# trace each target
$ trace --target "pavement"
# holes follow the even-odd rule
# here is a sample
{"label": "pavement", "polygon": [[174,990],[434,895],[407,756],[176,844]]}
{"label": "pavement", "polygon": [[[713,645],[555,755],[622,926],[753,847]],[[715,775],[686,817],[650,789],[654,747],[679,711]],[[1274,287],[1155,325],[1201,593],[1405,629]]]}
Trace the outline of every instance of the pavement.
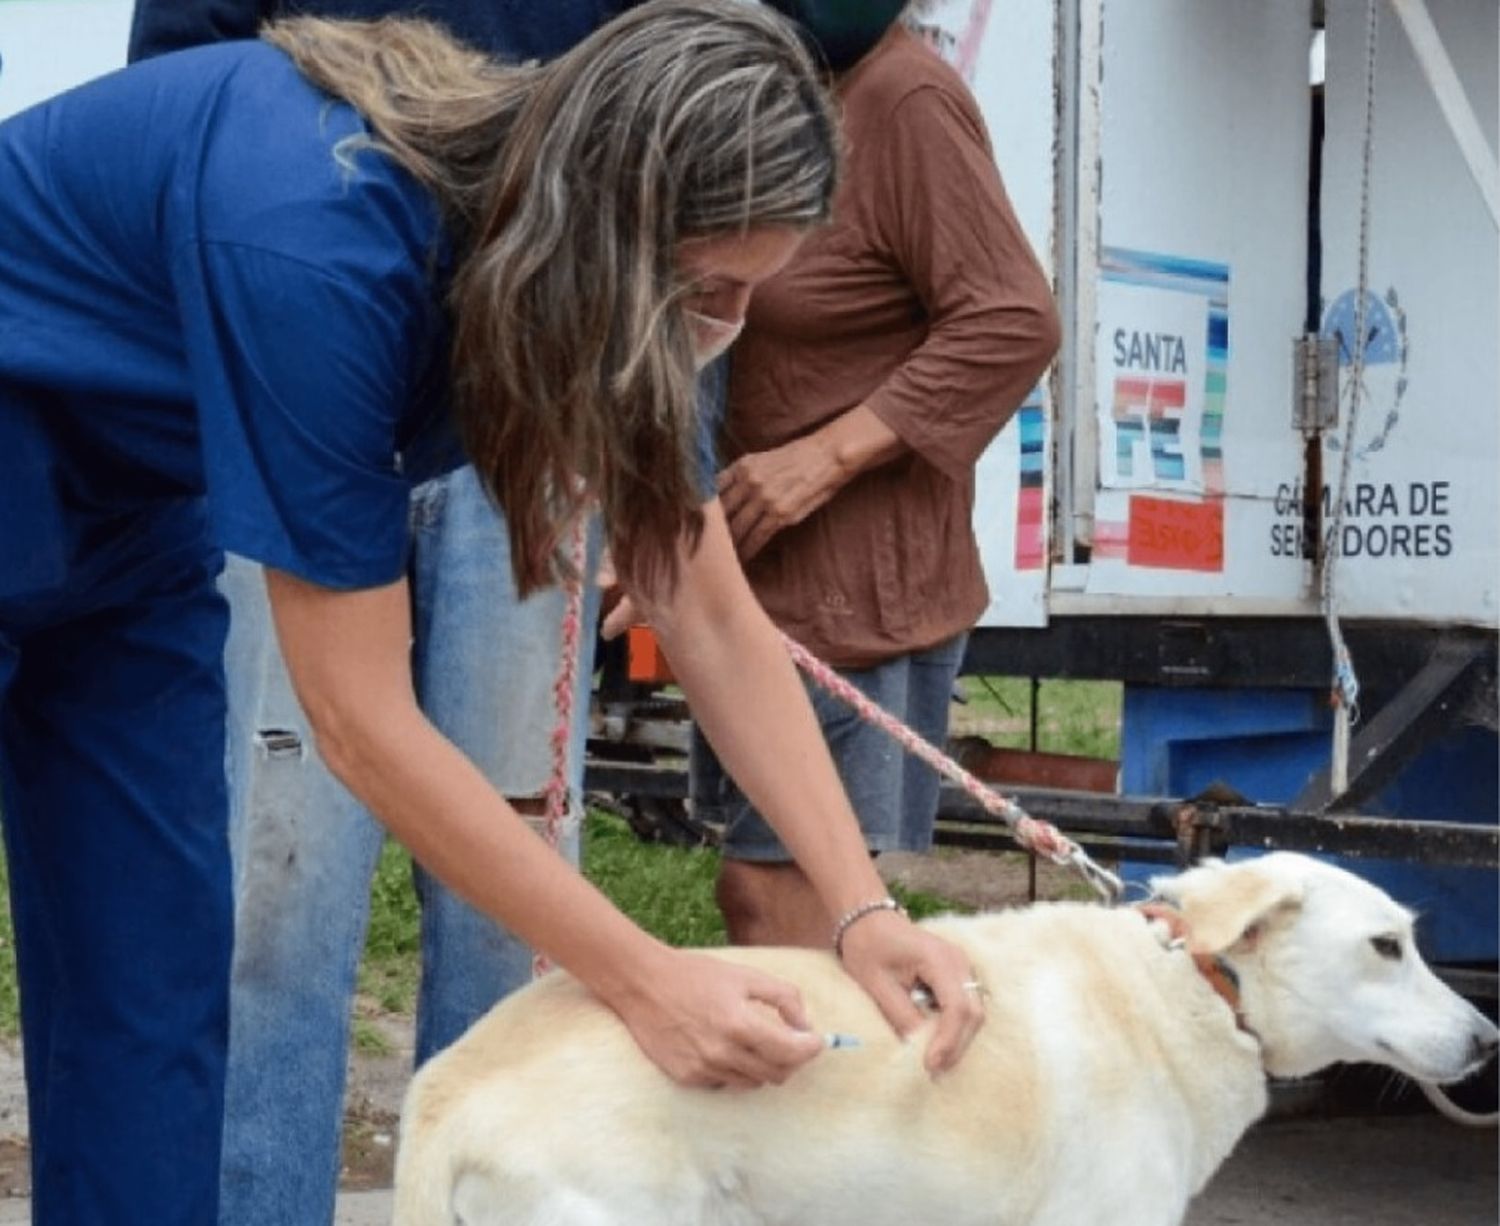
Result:
{"label": "pavement", "polygon": [[[1462,1128],[1434,1115],[1361,1118],[1269,1120],[1251,1131],[1189,1212],[1182,1226],[1493,1226],[1500,1217],[1500,1149],[1495,1132]],[[389,1226],[391,1203],[388,1191],[342,1195],[335,1226]]]}
{"label": "pavement", "polygon": [[392,1194],[388,1191],[372,1191],[340,1195],[334,1226],[389,1226],[392,1210]]}
{"label": "pavement", "polygon": [[[342,1194],[339,1198],[335,1226],[389,1226],[392,1210],[392,1195],[388,1190]],[[30,1222],[30,1201],[25,1198],[0,1200],[0,1226],[17,1226]]]}
{"label": "pavement", "polygon": [[1500,1148],[1495,1131],[1464,1128],[1434,1114],[1269,1120],[1253,1129],[1191,1208],[1182,1226],[1491,1226],[1500,1218]]}

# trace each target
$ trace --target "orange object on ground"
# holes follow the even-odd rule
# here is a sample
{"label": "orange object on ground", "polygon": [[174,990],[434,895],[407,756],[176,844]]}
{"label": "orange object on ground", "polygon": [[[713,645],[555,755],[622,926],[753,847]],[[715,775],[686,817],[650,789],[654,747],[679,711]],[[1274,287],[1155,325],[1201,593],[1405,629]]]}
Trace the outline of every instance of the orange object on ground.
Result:
{"label": "orange object on ground", "polygon": [[1119,763],[1113,760],[1073,755],[1011,749],[991,745],[982,737],[959,737],[950,742],[950,752],[963,767],[985,782],[1026,786],[1049,787],[1113,795],[1117,790]]}
{"label": "orange object on ground", "polygon": [[646,626],[632,626],[627,629],[627,675],[630,682],[661,684],[671,683],[675,680],[668,662],[652,630]]}

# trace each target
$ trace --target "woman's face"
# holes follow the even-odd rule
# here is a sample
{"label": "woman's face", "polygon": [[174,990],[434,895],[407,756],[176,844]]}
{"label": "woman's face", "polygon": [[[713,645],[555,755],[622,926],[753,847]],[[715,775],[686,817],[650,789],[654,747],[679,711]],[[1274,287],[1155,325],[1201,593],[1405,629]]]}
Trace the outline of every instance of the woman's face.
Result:
{"label": "woman's face", "polygon": [[764,227],[739,235],[684,240],[677,248],[678,268],[691,289],[680,301],[691,328],[694,346],[703,365],[717,355],[734,339],[743,323],[748,301],[755,286],[777,273],[788,263],[806,232],[788,227]]}

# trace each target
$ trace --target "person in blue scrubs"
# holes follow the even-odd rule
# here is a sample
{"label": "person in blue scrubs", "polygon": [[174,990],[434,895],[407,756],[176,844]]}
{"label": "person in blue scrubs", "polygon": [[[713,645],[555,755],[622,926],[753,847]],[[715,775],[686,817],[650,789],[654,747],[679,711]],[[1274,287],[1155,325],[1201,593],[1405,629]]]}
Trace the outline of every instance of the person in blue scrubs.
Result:
{"label": "person in blue scrubs", "polygon": [[599,502],[619,571],[655,629],[718,755],[776,827],[833,915],[860,914],[843,934],[843,964],[903,1034],[924,1022],[908,993],[925,982],[941,1006],[925,1058],[934,1073],[953,1065],[983,1018],[963,953],[882,904],[884,894],[788,658],[745,584],[716,503],[700,511],[693,471],[693,368],[733,335],[751,289],[789,259],[803,231],[828,215],[836,137],[817,71],[783,21],[736,0],[650,0],[545,68],[499,70],[424,26],[286,22],[266,40],[202,48],[138,64],[0,123],[0,786],[16,930],[38,1223],[212,1223],[216,1216],[231,919],[224,777],[224,604],[214,582],[226,549],[262,563],[285,660],[326,762],[440,880],[572,972],[617,1013],[650,1059],[685,1084],[739,1089],[784,1079],[823,1049],[794,989],[754,970],[667,948],[636,928],[535,835],[415,705],[406,560],[410,486],[458,463],[452,425],[508,516],[521,590],[544,583],[569,520]]}
{"label": "person in blue scrubs", "polygon": [[[323,765],[275,644],[261,567],[231,554],[219,584],[231,605],[226,674],[229,708],[227,761],[235,928],[219,1215],[221,1226],[327,1226],[335,1217],[352,1009],[385,827]],[[550,775],[564,592],[554,585],[520,601],[511,574],[508,534],[471,465],[414,488],[407,571],[413,611],[413,677],[422,711],[517,809],[538,821]],[[340,18],[421,15],[503,62],[550,61],[615,14],[603,0],[554,0],[543,6],[480,0],[233,0],[136,0],[131,30],[131,62],[228,38],[253,38],[263,22],[292,13]],[[416,865],[412,874],[420,920],[420,973],[413,1057],[417,1067],[451,1043],[494,1004],[532,978],[532,950]],[[568,812],[557,837],[559,850],[576,865],[580,851],[583,769],[599,591],[588,565],[567,766]],[[596,563],[600,538],[596,516],[590,527],[589,559]]]}

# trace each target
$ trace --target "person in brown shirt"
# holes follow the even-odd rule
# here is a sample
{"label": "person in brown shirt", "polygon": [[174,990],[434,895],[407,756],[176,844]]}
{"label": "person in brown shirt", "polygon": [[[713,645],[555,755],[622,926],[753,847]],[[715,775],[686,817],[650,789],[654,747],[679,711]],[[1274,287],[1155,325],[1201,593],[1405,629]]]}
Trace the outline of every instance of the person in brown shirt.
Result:
{"label": "person in brown shirt", "polygon": [[[719,487],[729,524],[752,587],[775,623],[928,738],[942,745],[964,638],[989,600],[971,522],[977,459],[1031,391],[1056,352],[1060,329],[1048,282],[1011,209],[977,105],[959,75],[899,23],[838,81],[846,158],[831,225],[809,236],[785,270],[756,288],[732,364]],[[695,733],[692,775],[694,811],[726,826],[718,893],[732,941],[826,945],[831,919],[776,837]],[[935,774],[829,696],[813,691],[815,707],[872,851],[930,848],[939,785]]]}

